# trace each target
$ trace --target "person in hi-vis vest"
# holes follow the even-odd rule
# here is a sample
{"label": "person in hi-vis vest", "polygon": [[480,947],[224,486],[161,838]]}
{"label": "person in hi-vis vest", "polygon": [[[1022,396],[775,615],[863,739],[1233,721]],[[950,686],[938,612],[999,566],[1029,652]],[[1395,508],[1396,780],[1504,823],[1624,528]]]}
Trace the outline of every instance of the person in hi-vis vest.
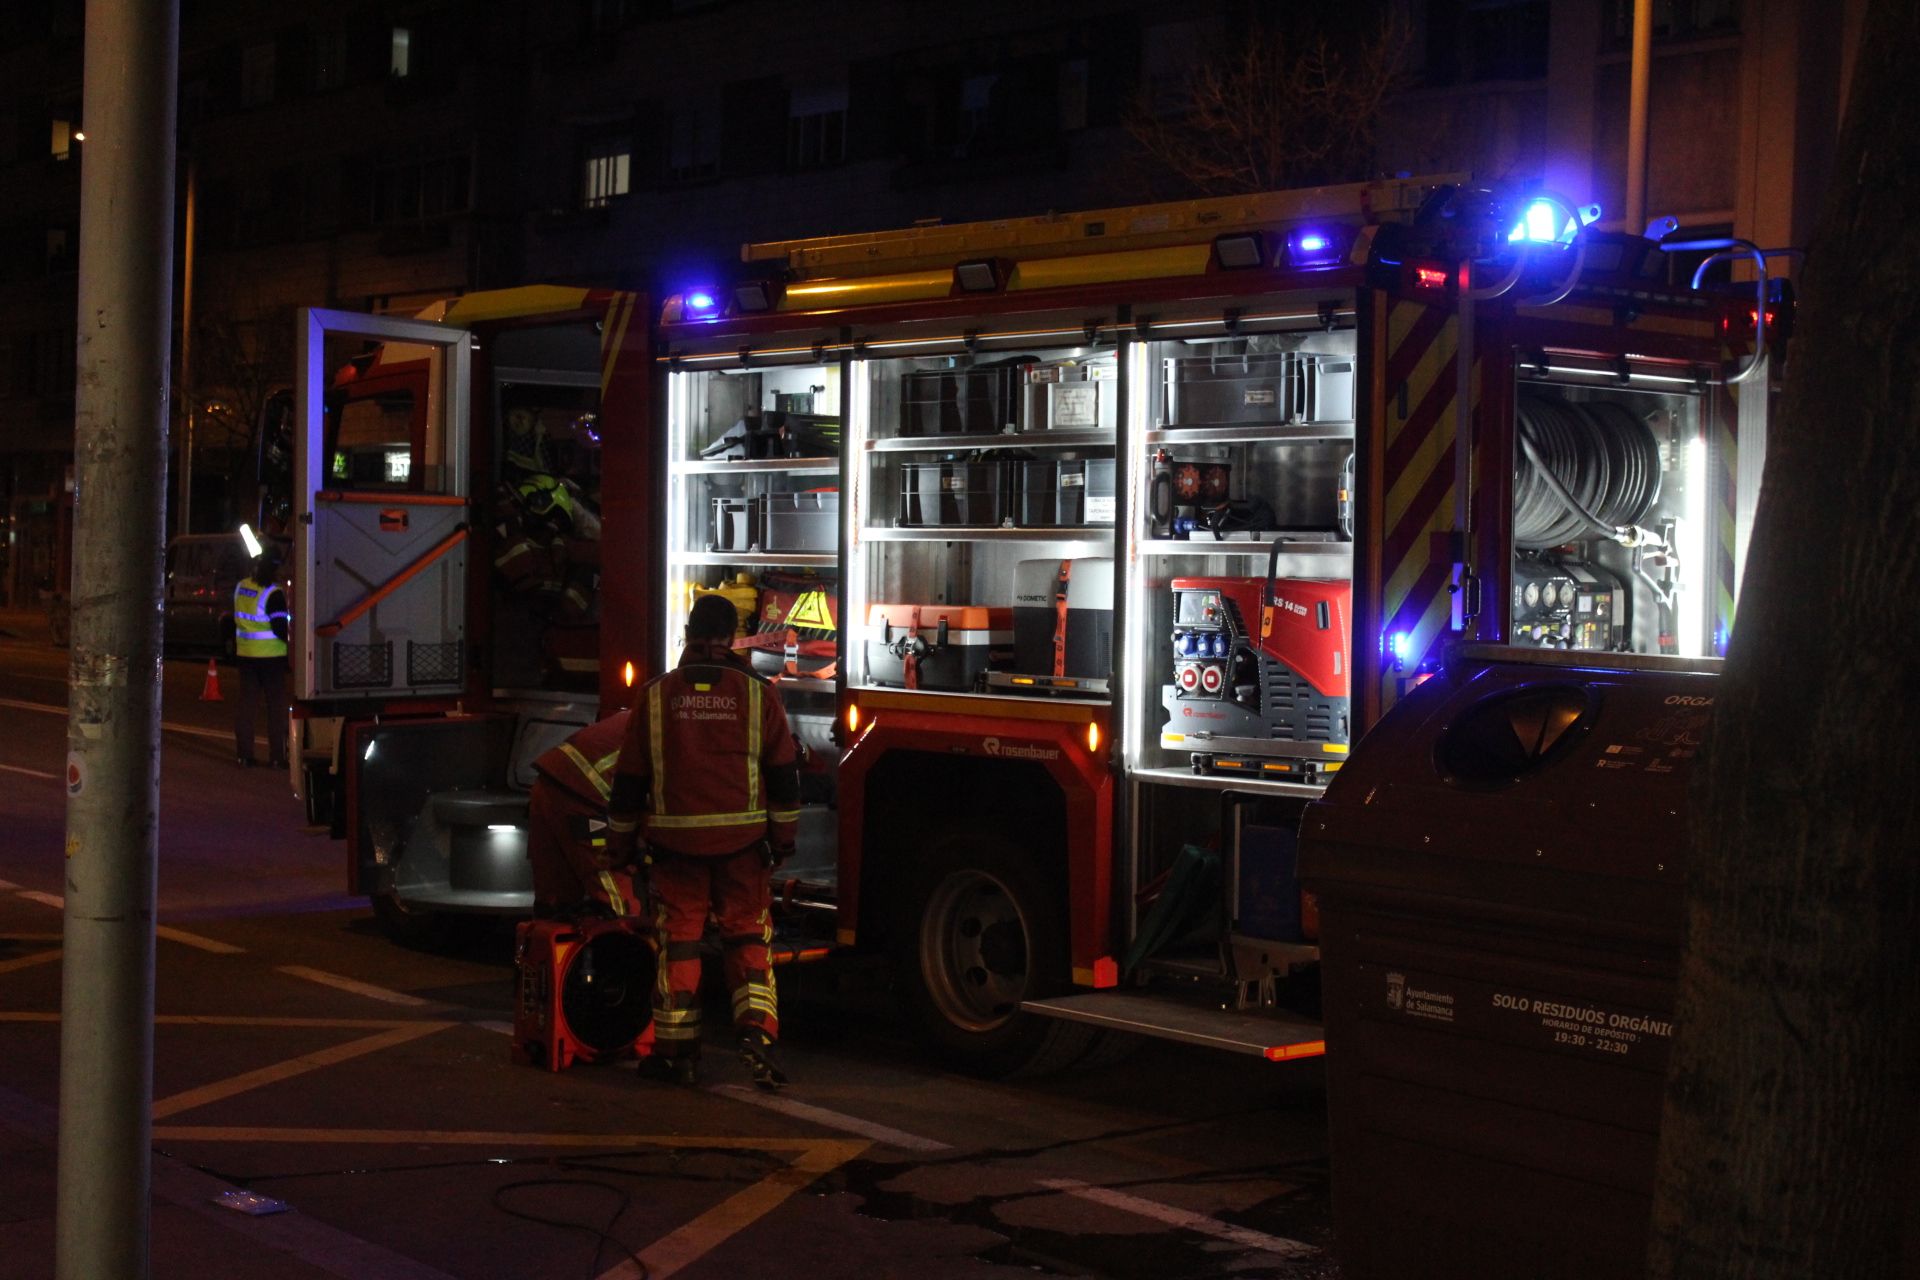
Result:
{"label": "person in hi-vis vest", "polygon": [[244,768],[254,765],[255,702],[264,702],[271,764],[276,768],[286,768],[288,727],[287,660],[290,617],[280,578],[281,559],[278,547],[269,542],[255,559],[250,575],[236,586],[233,609],[239,688],[234,704],[236,753],[239,765]]}

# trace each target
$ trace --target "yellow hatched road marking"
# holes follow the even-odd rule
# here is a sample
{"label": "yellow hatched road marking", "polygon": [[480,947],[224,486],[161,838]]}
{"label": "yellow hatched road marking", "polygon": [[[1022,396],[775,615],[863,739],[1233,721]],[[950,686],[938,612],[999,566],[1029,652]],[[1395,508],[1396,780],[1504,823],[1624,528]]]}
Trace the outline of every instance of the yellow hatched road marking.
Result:
{"label": "yellow hatched road marking", "polygon": [[157,1100],[153,1103],[152,1116],[159,1119],[258,1088],[419,1038],[459,1024],[448,1022],[414,1022],[392,1027],[376,1034],[303,1055]]}
{"label": "yellow hatched road marking", "polygon": [[157,936],[215,954],[241,954],[245,952],[245,948],[193,933],[170,926],[156,925],[155,930]]}

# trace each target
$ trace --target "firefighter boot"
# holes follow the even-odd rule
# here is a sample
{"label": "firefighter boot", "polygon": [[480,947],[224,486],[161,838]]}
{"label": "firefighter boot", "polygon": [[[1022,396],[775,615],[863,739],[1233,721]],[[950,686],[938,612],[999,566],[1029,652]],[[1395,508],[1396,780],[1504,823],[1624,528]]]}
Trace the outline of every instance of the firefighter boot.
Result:
{"label": "firefighter boot", "polygon": [[743,1030],[740,1035],[740,1052],[755,1085],[765,1091],[776,1091],[789,1083],[789,1079],[778,1065],[772,1051],[772,1042],[765,1032],[758,1030]]}
{"label": "firefighter boot", "polygon": [[698,1059],[690,1055],[665,1056],[652,1054],[639,1059],[638,1075],[643,1080],[693,1087],[698,1085]]}

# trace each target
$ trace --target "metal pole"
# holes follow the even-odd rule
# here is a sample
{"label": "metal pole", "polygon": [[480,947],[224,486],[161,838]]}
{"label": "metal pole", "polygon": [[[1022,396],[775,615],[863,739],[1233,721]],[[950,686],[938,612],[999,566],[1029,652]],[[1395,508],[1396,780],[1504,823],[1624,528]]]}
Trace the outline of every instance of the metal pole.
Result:
{"label": "metal pole", "polygon": [[1652,15],[1652,0],[1634,0],[1631,56],[1625,209],[1622,231],[1638,235],[1647,224],[1646,177],[1647,171]]}
{"label": "metal pole", "polygon": [[76,473],[62,1011],[56,1273],[59,1280],[143,1280],[148,1276],[155,878],[159,771],[161,558],[165,523],[178,0],[87,0],[83,89],[89,137],[83,154],[77,332]]}
{"label": "metal pole", "polygon": [[196,249],[197,155],[190,150],[187,160],[185,177],[184,240],[181,322],[180,329],[180,401],[182,406],[179,466],[177,533],[183,535],[191,533],[195,396],[193,372],[191,363]]}

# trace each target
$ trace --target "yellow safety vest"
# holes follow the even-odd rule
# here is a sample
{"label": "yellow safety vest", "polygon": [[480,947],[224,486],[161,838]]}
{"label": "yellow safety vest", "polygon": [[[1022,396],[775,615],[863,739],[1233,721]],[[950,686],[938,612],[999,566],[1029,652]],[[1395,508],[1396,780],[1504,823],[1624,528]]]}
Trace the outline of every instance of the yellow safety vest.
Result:
{"label": "yellow safety vest", "polygon": [[236,589],[233,609],[235,629],[235,653],[240,658],[270,658],[285,657],[288,651],[286,642],[275,634],[272,623],[275,618],[288,619],[288,614],[283,608],[268,614],[266,601],[278,587],[273,585],[262,586],[249,578],[243,580]]}

